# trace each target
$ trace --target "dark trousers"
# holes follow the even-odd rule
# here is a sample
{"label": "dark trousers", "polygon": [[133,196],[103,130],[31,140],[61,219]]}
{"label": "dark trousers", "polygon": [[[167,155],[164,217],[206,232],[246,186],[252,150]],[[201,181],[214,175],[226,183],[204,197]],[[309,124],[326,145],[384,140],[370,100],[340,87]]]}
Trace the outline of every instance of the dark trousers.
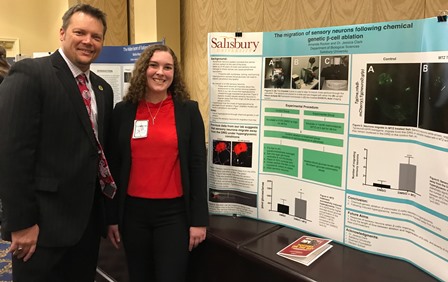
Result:
{"label": "dark trousers", "polygon": [[31,259],[26,262],[19,260],[14,257],[12,259],[12,273],[14,282],[85,282],[92,282],[95,278],[98,257],[100,238],[100,229],[97,209],[94,208],[86,229],[80,241],[73,246],[67,247],[47,247],[37,246],[36,250]]}
{"label": "dark trousers", "polygon": [[127,197],[126,202],[122,230],[121,230],[126,254],[130,280],[132,282],[147,282],[151,281],[164,282],[181,282],[186,280],[189,254],[188,248],[189,240],[189,229],[186,218],[185,205],[183,198],[170,199],[144,199],[131,197]]}

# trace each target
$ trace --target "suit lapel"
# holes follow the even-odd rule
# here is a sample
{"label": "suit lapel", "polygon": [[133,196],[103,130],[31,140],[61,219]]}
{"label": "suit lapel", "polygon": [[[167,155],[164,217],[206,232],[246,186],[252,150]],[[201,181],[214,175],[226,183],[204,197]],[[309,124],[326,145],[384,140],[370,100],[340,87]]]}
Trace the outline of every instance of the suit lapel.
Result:
{"label": "suit lapel", "polygon": [[181,102],[177,100],[177,99],[173,97],[174,107],[175,121],[177,134],[179,151],[180,150],[181,150],[184,139],[187,135],[185,132],[187,125],[189,121],[189,116],[188,107],[186,107],[186,103]]}
{"label": "suit lapel", "polygon": [[129,106],[129,110],[125,111],[126,114],[123,119],[124,129],[127,134],[127,138],[131,138],[132,136],[133,129],[134,125],[134,121],[136,116],[137,106],[138,108],[138,103],[129,103],[128,106]]}
{"label": "suit lapel", "polygon": [[127,165],[130,172],[131,158],[131,143],[130,141],[132,137],[134,122],[138,105],[138,103],[127,102],[124,106],[122,113],[119,117],[120,117],[120,124],[119,128],[120,134],[120,144],[125,152],[123,154],[129,162],[126,162],[125,163],[126,167]]}
{"label": "suit lapel", "polygon": [[74,110],[78,116],[83,127],[85,131],[92,143],[96,148],[96,140],[88,114],[86,110],[85,105],[80,94],[79,89],[73,76],[73,75],[62,56],[60,54],[58,50],[51,55],[51,60],[57,76],[65,90],[63,94],[68,96],[69,99],[73,105]]}

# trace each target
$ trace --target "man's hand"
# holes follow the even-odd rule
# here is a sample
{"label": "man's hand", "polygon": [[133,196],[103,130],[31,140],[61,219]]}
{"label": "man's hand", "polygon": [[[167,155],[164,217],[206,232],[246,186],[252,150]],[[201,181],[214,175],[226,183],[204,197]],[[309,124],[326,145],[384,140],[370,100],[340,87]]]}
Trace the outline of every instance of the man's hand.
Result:
{"label": "man's hand", "polygon": [[39,233],[39,227],[37,224],[25,229],[13,232],[12,233],[12,241],[10,246],[9,251],[12,255],[17,257],[19,259],[23,259],[24,262],[28,261],[34,253],[36,249],[36,246]]}

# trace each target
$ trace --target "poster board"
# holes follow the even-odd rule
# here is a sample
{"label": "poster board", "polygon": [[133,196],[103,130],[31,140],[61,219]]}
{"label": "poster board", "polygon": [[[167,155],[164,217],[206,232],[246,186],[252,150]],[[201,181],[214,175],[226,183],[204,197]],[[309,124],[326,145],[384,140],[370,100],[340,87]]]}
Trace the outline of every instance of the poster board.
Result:
{"label": "poster board", "polygon": [[448,41],[442,39],[448,32],[448,23],[430,19],[270,32],[236,33],[208,33],[210,113],[208,159],[209,208],[212,214],[243,216],[280,224],[333,240],[356,249],[408,261],[439,279],[448,281],[448,162]]}

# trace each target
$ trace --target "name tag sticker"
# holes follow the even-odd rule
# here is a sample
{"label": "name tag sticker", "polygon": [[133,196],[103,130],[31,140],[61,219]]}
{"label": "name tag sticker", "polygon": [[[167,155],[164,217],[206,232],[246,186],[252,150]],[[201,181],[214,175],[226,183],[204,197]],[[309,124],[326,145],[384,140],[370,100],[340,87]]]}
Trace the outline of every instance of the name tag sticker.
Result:
{"label": "name tag sticker", "polygon": [[142,138],[146,138],[148,134],[148,127],[149,121],[147,120],[134,120],[133,138],[136,139]]}

